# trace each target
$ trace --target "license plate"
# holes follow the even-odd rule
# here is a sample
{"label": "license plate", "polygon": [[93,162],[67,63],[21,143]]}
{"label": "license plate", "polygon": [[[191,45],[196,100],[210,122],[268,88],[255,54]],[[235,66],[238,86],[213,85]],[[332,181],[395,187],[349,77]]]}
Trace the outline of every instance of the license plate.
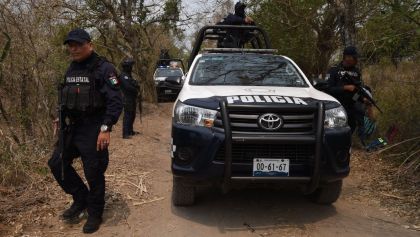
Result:
{"label": "license plate", "polygon": [[253,176],[289,176],[289,168],[290,164],[289,159],[268,159],[257,158],[253,159]]}
{"label": "license plate", "polygon": [[172,92],[172,90],[165,90],[164,93],[167,94],[171,94]]}

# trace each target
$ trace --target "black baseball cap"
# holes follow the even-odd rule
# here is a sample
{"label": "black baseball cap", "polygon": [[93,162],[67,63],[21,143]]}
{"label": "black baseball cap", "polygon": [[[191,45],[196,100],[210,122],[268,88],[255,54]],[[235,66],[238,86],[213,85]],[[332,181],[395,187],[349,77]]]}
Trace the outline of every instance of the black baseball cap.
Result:
{"label": "black baseball cap", "polygon": [[358,58],[358,52],[356,47],[352,46],[348,46],[344,49],[343,54],[343,56],[349,55],[347,56],[353,56],[354,58]]}
{"label": "black baseball cap", "polygon": [[124,59],[121,65],[124,67],[127,66],[131,66],[136,62],[131,58],[128,58]]}
{"label": "black baseball cap", "polygon": [[78,28],[69,32],[64,42],[64,44],[68,44],[70,41],[74,41],[80,43],[91,42],[91,38],[88,32],[87,32],[83,29]]}

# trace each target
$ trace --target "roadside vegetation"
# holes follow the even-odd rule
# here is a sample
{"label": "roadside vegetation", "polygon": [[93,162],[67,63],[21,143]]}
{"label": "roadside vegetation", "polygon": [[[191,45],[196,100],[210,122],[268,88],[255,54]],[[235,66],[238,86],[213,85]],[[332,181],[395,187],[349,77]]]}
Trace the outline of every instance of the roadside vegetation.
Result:
{"label": "roadside vegetation", "polygon": [[[141,83],[143,101],[156,102],[151,75],[161,48],[169,49],[172,56],[185,59],[189,45],[185,43],[187,38],[182,29],[191,28],[220,20],[226,12],[232,12],[233,1],[215,1],[214,12],[188,16],[182,14],[184,5],[181,0],[149,1],[127,1],[136,5],[122,4],[118,1],[97,0],[89,1],[67,0],[41,0],[37,1],[16,0],[0,2],[0,195],[8,188],[28,185],[49,174],[46,164],[54,142],[51,122],[56,113],[57,85],[62,79],[68,60],[62,42],[66,33],[76,26],[89,29],[93,36],[97,51],[116,65],[120,64],[123,58],[129,56],[135,59],[135,76]],[[352,1],[342,0],[315,1],[311,0],[293,1],[273,0],[253,1],[249,2],[250,14],[260,26],[267,30],[274,46],[280,53],[288,56],[298,63],[310,78],[323,78],[329,66],[340,61],[342,47],[350,43],[355,44],[360,50],[362,66],[366,83],[372,87],[374,95],[385,114],[377,114],[378,131],[375,136],[384,136],[390,126],[395,125],[398,130],[397,136],[383,151],[379,150],[370,158],[385,160],[398,169],[393,178],[407,177],[415,187],[413,192],[418,192],[420,181],[420,103],[420,6],[417,0],[356,0]]]}

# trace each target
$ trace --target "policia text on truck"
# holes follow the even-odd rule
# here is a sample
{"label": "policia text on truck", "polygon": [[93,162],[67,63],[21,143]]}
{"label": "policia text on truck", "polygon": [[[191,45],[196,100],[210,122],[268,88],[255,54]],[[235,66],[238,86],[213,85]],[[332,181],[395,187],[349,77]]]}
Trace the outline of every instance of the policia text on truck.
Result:
{"label": "policia text on truck", "polygon": [[[189,61],[190,68],[173,110],[172,137],[172,145],[173,201],[174,205],[190,205],[194,203],[196,186],[213,184],[228,188],[237,183],[259,183],[302,187],[304,193],[318,203],[329,204],[337,200],[341,192],[342,180],[349,172],[349,154],[351,142],[351,133],[345,110],[335,98],[314,88],[296,64],[290,59],[284,56],[275,55],[265,31],[255,26],[216,25],[203,27],[199,33]],[[231,30],[239,31],[244,30],[250,37],[248,48],[201,48],[203,41],[220,41]]]}

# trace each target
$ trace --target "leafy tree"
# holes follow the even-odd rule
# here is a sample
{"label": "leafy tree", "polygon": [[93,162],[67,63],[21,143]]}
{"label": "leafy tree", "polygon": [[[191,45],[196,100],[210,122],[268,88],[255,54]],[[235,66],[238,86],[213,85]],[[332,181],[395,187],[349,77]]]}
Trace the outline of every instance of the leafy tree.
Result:
{"label": "leafy tree", "polygon": [[134,72],[140,77],[143,90],[143,94],[146,99],[152,100],[156,99],[154,85],[151,76],[160,48],[174,48],[174,38],[180,34],[176,25],[179,20],[180,9],[180,0],[152,1],[139,0],[131,1],[90,0],[80,4],[70,3],[66,7],[72,11],[71,20],[77,25],[82,26],[96,30],[98,34],[97,41],[99,48],[109,56],[117,64],[125,57],[131,57],[137,62],[134,66]]}
{"label": "leafy tree", "polygon": [[376,9],[363,26],[359,29],[358,39],[362,48],[363,55],[365,56],[368,63],[375,63],[382,59],[390,59],[396,65],[402,58],[406,58],[414,55],[420,51],[420,29],[419,25],[420,17],[420,2],[413,0],[396,0],[394,1],[380,1],[377,6]]}
{"label": "leafy tree", "polygon": [[329,62],[339,43],[339,33],[337,29],[339,24],[340,9],[335,1],[309,0],[296,1],[272,0],[254,1],[253,8],[253,16],[257,23],[267,30],[272,39],[273,46],[278,49],[280,53],[288,56],[295,60],[306,73],[318,75],[324,73],[327,69]]}

